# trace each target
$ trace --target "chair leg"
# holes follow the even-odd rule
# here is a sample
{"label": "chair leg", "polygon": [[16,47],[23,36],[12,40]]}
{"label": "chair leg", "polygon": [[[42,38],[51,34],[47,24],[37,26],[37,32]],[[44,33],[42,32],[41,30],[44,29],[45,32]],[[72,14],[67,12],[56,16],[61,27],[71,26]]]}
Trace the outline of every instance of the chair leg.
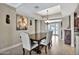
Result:
{"label": "chair leg", "polygon": [[25,55],[25,49],[23,47],[23,55]]}
{"label": "chair leg", "polygon": [[31,51],[29,51],[30,56],[31,55]]}
{"label": "chair leg", "polygon": [[52,40],[50,44],[52,47]]}
{"label": "chair leg", "polygon": [[52,46],[52,41],[50,41],[48,45],[48,48],[51,48]]}
{"label": "chair leg", "polygon": [[51,47],[51,43],[49,43],[48,46],[49,50]]}
{"label": "chair leg", "polygon": [[47,46],[45,46],[45,52],[47,55]]}

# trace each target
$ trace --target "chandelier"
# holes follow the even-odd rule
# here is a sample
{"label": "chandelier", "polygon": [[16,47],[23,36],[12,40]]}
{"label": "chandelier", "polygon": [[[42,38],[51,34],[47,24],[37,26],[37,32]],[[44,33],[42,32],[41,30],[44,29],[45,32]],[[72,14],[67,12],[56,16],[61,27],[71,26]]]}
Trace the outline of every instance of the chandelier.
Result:
{"label": "chandelier", "polygon": [[46,10],[47,14],[46,16],[47,20],[44,22],[48,24],[48,10]]}

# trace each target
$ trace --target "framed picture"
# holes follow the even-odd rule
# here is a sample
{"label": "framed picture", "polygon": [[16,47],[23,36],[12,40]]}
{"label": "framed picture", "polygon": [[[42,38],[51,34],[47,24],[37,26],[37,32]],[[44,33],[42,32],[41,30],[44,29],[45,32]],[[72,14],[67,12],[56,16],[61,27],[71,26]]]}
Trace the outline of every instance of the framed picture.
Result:
{"label": "framed picture", "polygon": [[17,15],[16,22],[16,29],[19,30],[27,30],[28,22],[28,18],[24,16],[21,16]]}

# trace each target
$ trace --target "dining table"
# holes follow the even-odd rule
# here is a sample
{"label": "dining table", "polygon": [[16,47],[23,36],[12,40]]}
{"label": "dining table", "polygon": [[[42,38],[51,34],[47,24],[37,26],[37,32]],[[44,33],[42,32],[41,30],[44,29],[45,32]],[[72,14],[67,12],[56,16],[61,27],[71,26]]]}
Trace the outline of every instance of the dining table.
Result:
{"label": "dining table", "polygon": [[30,37],[31,41],[36,41],[38,44],[37,53],[40,54],[41,53],[40,49],[39,45],[40,47],[40,41],[44,39],[46,39],[46,33],[36,33],[34,34],[30,34]]}

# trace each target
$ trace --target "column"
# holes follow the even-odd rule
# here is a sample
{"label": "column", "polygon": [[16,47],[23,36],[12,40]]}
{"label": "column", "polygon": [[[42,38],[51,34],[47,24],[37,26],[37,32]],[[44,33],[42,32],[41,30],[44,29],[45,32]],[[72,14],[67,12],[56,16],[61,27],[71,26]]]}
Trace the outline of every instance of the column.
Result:
{"label": "column", "polygon": [[74,47],[74,13],[72,13],[71,16],[71,47]]}

